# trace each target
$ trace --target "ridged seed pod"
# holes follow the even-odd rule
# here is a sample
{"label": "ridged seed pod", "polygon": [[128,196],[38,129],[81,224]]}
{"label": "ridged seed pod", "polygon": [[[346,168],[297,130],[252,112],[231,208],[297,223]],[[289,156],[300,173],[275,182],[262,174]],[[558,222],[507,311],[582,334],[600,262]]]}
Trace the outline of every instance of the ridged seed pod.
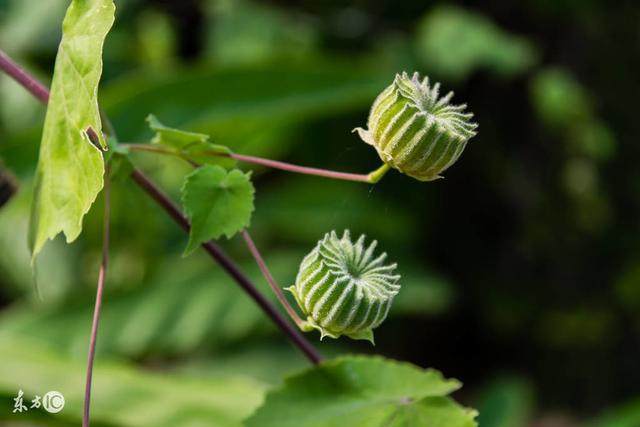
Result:
{"label": "ridged seed pod", "polygon": [[307,331],[318,329],[321,334],[321,339],[327,336],[334,338],[344,335],[354,339],[365,339],[373,342],[373,329],[380,325],[387,315],[392,302],[400,287],[397,283],[401,276],[393,274],[397,264],[384,264],[386,253],[374,257],[377,241],[374,241],[366,248],[364,234],[353,244],[348,229],[340,239],[333,231],[325,235],[311,252],[303,259],[294,285],[287,289],[293,293],[300,308],[307,317],[303,329]]}
{"label": "ridged seed pod", "polygon": [[430,181],[441,178],[440,174],[454,163],[461,155],[469,139],[476,135],[477,124],[471,121],[473,114],[464,112],[466,104],[456,106],[448,103],[454,95],[452,91],[443,97],[439,97],[439,82],[430,87],[428,76],[421,81],[417,72],[410,79],[406,72],[397,75],[392,83],[375,100],[370,111],[367,130],[360,128],[354,129],[363,141],[375,147],[381,159],[390,166],[410,176],[422,181]]}

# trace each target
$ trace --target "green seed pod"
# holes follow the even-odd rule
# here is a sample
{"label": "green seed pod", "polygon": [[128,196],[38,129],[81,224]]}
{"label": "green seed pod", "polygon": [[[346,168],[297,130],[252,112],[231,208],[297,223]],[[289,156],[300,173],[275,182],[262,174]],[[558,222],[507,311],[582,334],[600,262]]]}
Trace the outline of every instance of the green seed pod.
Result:
{"label": "green seed pod", "polygon": [[363,141],[375,147],[381,159],[387,164],[403,173],[422,181],[431,181],[442,177],[438,175],[452,165],[461,155],[469,139],[476,135],[477,124],[471,121],[473,114],[464,112],[466,104],[455,106],[448,103],[454,95],[452,91],[443,97],[439,97],[439,82],[430,87],[428,76],[421,81],[418,72],[411,78],[404,72],[397,75],[392,83],[374,101],[368,119],[368,130],[358,128],[354,129]]}
{"label": "green seed pod", "polygon": [[373,329],[380,325],[387,315],[392,302],[400,287],[397,283],[401,276],[393,274],[397,264],[384,264],[386,252],[374,258],[374,251],[378,242],[374,241],[365,249],[363,234],[354,244],[347,229],[340,239],[333,231],[325,235],[311,252],[303,259],[294,285],[286,289],[292,292],[300,308],[307,317],[302,329],[306,331],[317,329],[321,334],[321,339],[327,336],[334,338],[344,335],[354,339],[365,339],[373,342]]}

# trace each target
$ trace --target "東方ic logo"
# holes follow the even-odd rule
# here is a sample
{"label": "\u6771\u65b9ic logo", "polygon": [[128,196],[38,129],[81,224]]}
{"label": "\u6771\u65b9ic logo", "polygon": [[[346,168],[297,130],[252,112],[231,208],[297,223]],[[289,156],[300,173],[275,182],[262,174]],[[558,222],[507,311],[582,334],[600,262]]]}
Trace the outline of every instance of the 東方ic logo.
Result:
{"label": "\u6771\u65b9ic logo", "polygon": [[17,397],[13,398],[14,406],[13,413],[19,413],[26,412],[30,409],[37,409],[41,407],[49,413],[58,413],[64,408],[65,402],[64,397],[59,391],[49,391],[41,398],[38,394],[31,400],[31,404],[28,408],[24,403],[24,393],[21,388],[18,392]]}

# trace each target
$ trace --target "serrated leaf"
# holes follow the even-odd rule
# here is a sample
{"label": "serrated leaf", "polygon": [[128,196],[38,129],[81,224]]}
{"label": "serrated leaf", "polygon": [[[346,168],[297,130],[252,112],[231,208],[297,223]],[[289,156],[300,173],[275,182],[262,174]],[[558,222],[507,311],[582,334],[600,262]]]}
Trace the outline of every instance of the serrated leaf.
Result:
{"label": "serrated leaf", "polygon": [[474,419],[477,412],[462,407],[446,396],[461,386],[458,381],[445,379],[439,372],[430,369],[424,370],[408,363],[398,362],[379,357],[351,356],[329,361],[286,379],[283,386],[268,393],[265,402],[246,422],[247,427],[339,427],[347,426],[372,427],[395,426],[472,427],[477,425]]}
{"label": "serrated leaf", "polygon": [[216,239],[225,234],[229,239],[236,233],[249,225],[254,206],[254,188],[250,180],[250,173],[244,173],[238,169],[234,169],[228,172],[220,166],[206,165],[197,169],[186,177],[182,190],[182,201],[185,211],[191,222],[191,230],[188,245],[185,251],[185,255],[190,253],[200,244],[212,239]]}
{"label": "serrated leaf", "polygon": [[54,238],[59,232],[64,232],[67,242],[75,240],[82,230],[82,220],[102,188],[104,169],[102,154],[91,142],[87,133],[88,128],[93,130],[101,147],[107,148],[103,135],[97,101],[97,90],[102,70],[102,49],[105,37],[113,23],[115,6],[111,0],[74,0],[69,7],[63,22],[63,33],[57,56],[40,149],[30,224],[29,241],[33,260],[48,239]]}
{"label": "serrated leaf", "polygon": [[[235,159],[223,155],[231,154],[231,150],[227,147],[222,145],[211,143],[209,140],[209,135],[181,130],[165,126],[153,115],[149,115],[146,119],[151,129],[156,133],[151,143],[167,146],[189,160],[199,164],[210,164],[219,165],[227,169],[233,168],[237,163]],[[223,156],[217,156],[214,154],[222,154]]]}

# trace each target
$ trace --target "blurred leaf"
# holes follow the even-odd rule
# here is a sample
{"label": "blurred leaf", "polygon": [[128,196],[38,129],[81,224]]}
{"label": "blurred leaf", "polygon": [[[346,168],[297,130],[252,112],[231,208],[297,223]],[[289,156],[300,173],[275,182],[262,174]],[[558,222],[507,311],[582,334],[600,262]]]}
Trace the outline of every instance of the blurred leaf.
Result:
{"label": "blurred leaf", "polygon": [[92,144],[87,134],[88,127],[94,130],[102,147],[107,148],[101,132],[101,125],[97,102],[97,89],[102,69],[101,57],[104,40],[113,22],[115,6],[111,0],[93,0],[87,3],[75,0],[70,5],[63,23],[63,36],[59,46],[44,127],[37,170],[29,237],[33,259],[47,241],[63,231],[68,242],[75,240],[81,231],[83,218],[103,186],[104,165],[101,152]]}
{"label": "blurred leaf", "polygon": [[616,151],[616,140],[610,128],[604,123],[595,118],[586,122],[576,124],[570,131],[570,139],[577,152],[595,160],[608,160],[612,158]]}
{"label": "blurred leaf", "polygon": [[54,303],[60,300],[73,284],[73,267],[67,260],[73,259],[76,251],[74,247],[65,246],[59,238],[46,247],[38,258],[37,271],[32,271],[27,240],[28,222],[31,200],[30,182],[26,181],[21,183],[20,191],[0,211],[0,275],[4,293],[8,295],[26,294],[29,299],[35,299],[34,281],[37,277],[46,278],[38,283],[38,291],[43,301],[47,303]]}
{"label": "blurred leaf", "polygon": [[569,71],[559,68],[546,68],[539,72],[531,82],[531,95],[534,108],[544,124],[567,139],[570,148],[574,152],[595,160],[607,160],[613,157],[616,150],[616,143],[614,135],[607,125],[596,117],[594,110],[592,96]]}
{"label": "blurred leaf", "polygon": [[584,89],[571,74],[561,69],[555,68],[547,68],[537,73],[531,84],[531,91],[534,107],[541,118],[549,127],[565,128],[570,127],[573,123],[584,121],[591,116],[591,105],[592,101]]}
{"label": "blurred leaf", "polygon": [[[94,387],[92,395],[92,421],[117,426],[135,426],[172,427],[202,425],[226,427],[239,427],[241,419],[247,416],[260,402],[264,387],[260,382],[244,377],[221,376],[217,378],[210,377],[205,381],[191,377],[149,372],[119,363],[108,363],[98,360],[94,372]],[[27,400],[55,389],[64,395],[65,408],[53,418],[60,422],[65,421],[70,425],[78,425],[81,420],[84,385],[85,365],[83,357],[73,361],[59,356],[45,347],[28,341],[3,335],[0,340],[0,394],[15,397],[19,389],[23,389]],[[26,413],[20,414],[21,419],[32,419],[45,411],[32,409]],[[2,411],[0,419],[15,421],[16,416],[9,411]]]}
{"label": "blurred leaf", "polygon": [[139,16],[136,24],[138,44],[137,59],[147,67],[159,69],[163,67],[166,68],[172,66],[175,60],[177,44],[175,32],[171,24],[169,16],[165,14],[160,13],[153,9],[145,9]]}
{"label": "blurred leaf", "polygon": [[155,133],[151,143],[165,146],[175,150],[190,161],[201,164],[208,164],[219,165],[227,169],[233,168],[237,163],[235,159],[221,156],[217,158],[214,154],[230,154],[231,150],[226,146],[210,143],[208,135],[171,128],[164,125],[153,115],[149,115],[146,119],[150,127]]}
{"label": "blurred leaf", "polygon": [[[263,313],[219,267],[214,266],[203,253],[184,259],[171,255],[158,261],[159,268],[145,286],[115,292],[107,288],[101,319],[98,352],[107,355],[122,355],[139,359],[148,355],[171,356],[189,353],[204,347],[211,349],[227,348],[272,330],[272,326],[265,318]],[[88,288],[85,293],[75,293],[73,299],[49,306],[19,304],[0,313],[0,334],[37,338],[67,354],[84,354],[89,336],[93,299],[92,293]],[[299,260],[304,253],[272,252],[265,257],[273,274],[282,284],[293,282]],[[253,259],[241,266],[264,294],[273,298]]]}
{"label": "blurred leaf", "polygon": [[614,284],[614,291],[616,296],[620,303],[632,313],[640,313],[640,261],[635,261],[626,266],[618,279]]}
{"label": "blurred leaf", "polygon": [[[355,233],[364,233],[381,241],[402,242],[415,238],[414,230],[417,225],[413,217],[400,206],[384,199],[381,194],[376,198],[375,189],[359,184],[349,184],[342,182],[290,175],[271,186],[263,188],[257,198],[256,205],[257,213],[254,228],[258,228],[264,233],[296,240],[305,243],[319,239],[328,230],[337,230],[350,229]],[[304,226],[300,226],[300,221],[291,220],[295,218],[304,218]],[[378,215],[371,215],[371,212],[378,212]]]}
{"label": "blurred leaf", "polygon": [[532,44],[524,38],[510,34],[498,27],[486,17],[479,13],[452,6],[445,6],[437,8],[425,16],[420,24],[417,36],[417,44],[418,54],[427,67],[443,78],[454,79],[464,79],[478,69],[488,69],[501,76],[511,76],[524,72],[537,62],[537,53]]}
{"label": "blurred leaf", "polygon": [[640,423],[640,398],[635,398],[635,399],[627,403],[607,411],[604,414],[588,424],[588,427],[637,427]]}
{"label": "blurred leaf", "polygon": [[39,50],[39,48],[49,48],[54,49],[60,34],[60,28],[59,24],[63,17],[67,2],[32,0],[9,0],[7,6],[2,7],[0,31],[0,44],[8,49],[10,53],[23,53],[30,50]]}
{"label": "blurred leaf", "polygon": [[294,15],[290,10],[272,7],[265,3],[236,0],[217,0],[208,2],[208,13],[211,24],[206,27],[209,31],[206,48],[212,58],[218,63],[227,64],[253,63],[277,58],[281,60],[285,58],[292,59],[309,56],[317,43],[318,35],[315,29],[311,24],[312,20],[298,14]]}
{"label": "blurred leaf", "polygon": [[223,234],[230,239],[236,233],[249,226],[254,206],[253,200],[255,191],[250,179],[250,173],[244,173],[238,169],[234,169],[228,172],[220,166],[205,165],[197,169],[186,177],[182,191],[182,204],[191,224],[188,244],[184,254],[189,254],[201,244],[210,240],[220,238]]}
{"label": "blurred leaf", "polygon": [[456,380],[445,380],[439,372],[432,370],[423,370],[415,366],[378,357],[353,356],[330,360],[316,367],[308,369],[286,379],[283,386],[268,393],[265,402],[247,421],[247,426],[266,427],[308,426],[319,427],[357,426],[362,427],[426,425],[434,427],[460,427],[475,426],[475,411],[463,408],[445,396],[461,386]]}
{"label": "blurred leaf", "polygon": [[[350,64],[314,62],[302,64],[277,64],[248,67],[219,69],[203,67],[178,70],[169,74],[150,73],[131,76],[106,87],[101,96],[101,105],[108,113],[124,141],[144,137],[144,118],[150,112],[160,117],[170,117],[174,126],[211,135],[215,141],[231,147],[234,151],[247,150],[250,154],[275,157],[292,142],[282,136],[291,126],[298,125],[316,117],[334,115],[358,108],[366,108],[389,77],[376,74],[360,66],[355,62]],[[345,136],[351,129],[345,128]]]}
{"label": "blurred leaf", "polygon": [[521,427],[529,425],[531,419],[533,407],[533,391],[530,384],[518,378],[503,378],[493,382],[488,388],[483,391],[482,396],[478,405],[479,412],[478,421],[479,425],[483,427]]}

